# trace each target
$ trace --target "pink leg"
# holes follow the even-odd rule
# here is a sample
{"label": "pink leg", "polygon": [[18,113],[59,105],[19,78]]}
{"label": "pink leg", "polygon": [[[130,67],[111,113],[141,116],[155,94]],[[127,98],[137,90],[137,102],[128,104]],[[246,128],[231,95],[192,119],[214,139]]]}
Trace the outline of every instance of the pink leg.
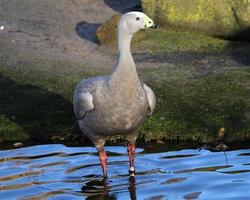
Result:
{"label": "pink leg", "polygon": [[99,151],[99,157],[101,164],[103,173],[103,177],[106,178],[107,178],[107,155],[105,151],[103,150],[101,151]]}
{"label": "pink leg", "polygon": [[129,145],[128,143],[128,148],[127,152],[128,150],[129,161],[130,165],[129,172],[134,173],[135,171],[134,164],[135,150],[135,145],[130,143]]}

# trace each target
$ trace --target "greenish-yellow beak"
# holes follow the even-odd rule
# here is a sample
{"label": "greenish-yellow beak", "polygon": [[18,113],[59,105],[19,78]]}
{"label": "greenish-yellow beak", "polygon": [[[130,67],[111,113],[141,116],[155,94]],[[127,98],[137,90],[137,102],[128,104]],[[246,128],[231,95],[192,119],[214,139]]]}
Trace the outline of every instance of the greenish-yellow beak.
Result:
{"label": "greenish-yellow beak", "polygon": [[152,19],[147,16],[144,18],[145,28],[152,28],[156,29],[157,27],[155,23],[154,23]]}

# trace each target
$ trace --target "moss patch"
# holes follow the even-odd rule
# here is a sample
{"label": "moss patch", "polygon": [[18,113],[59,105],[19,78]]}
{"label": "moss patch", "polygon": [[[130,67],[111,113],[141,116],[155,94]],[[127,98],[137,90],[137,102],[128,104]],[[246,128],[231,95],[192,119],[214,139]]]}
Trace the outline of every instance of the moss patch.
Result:
{"label": "moss patch", "polygon": [[[226,131],[228,141],[233,141],[250,139],[250,119],[249,115],[250,111],[250,70],[236,70],[222,71],[218,73],[209,75],[205,77],[192,79],[172,79],[159,83],[157,80],[153,79],[155,72],[148,72],[152,78],[150,81],[151,87],[155,90],[157,98],[157,105],[155,114],[146,123],[141,132],[147,140],[155,139],[177,140],[175,139],[186,140],[190,140],[204,142],[211,142],[216,139],[219,128],[224,127]],[[161,68],[159,72],[159,73],[163,73]],[[181,72],[176,69],[177,74]],[[164,75],[167,76],[166,70]]]}
{"label": "moss patch", "polygon": [[[213,142],[217,137],[218,128],[224,127],[226,131],[228,141],[233,141],[250,139],[250,69],[220,69],[215,73],[211,73],[201,77],[192,75],[198,74],[196,67],[185,65],[167,65],[163,67],[140,71],[140,75],[155,91],[157,98],[157,105],[156,110],[153,116],[147,120],[140,132],[139,138],[146,141],[157,140],[181,140],[185,141],[189,140],[203,142]],[[1,67],[1,74],[0,95],[4,97],[0,99],[0,138],[4,141],[22,141],[28,138],[38,141],[68,141],[78,137],[74,130],[75,122],[71,102],[74,88],[77,82],[84,77],[105,74],[104,71],[93,70],[89,71],[85,67],[67,63],[55,62],[47,63],[46,67],[41,68],[37,66],[31,67],[28,73],[21,67],[15,67],[10,72],[9,67]]]}
{"label": "moss patch", "polygon": [[[250,8],[249,3],[245,0],[198,0],[194,1],[190,0],[182,1],[184,0],[142,0],[142,4],[143,10],[155,19],[157,23],[161,24],[163,26],[168,28],[169,26],[179,28],[183,28],[201,31],[210,35],[225,38],[232,37],[234,38],[235,33],[247,29],[249,34],[249,30],[250,18],[249,19]],[[238,39],[249,39],[249,36],[247,34]]]}
{"label": "moss patch", "polygon": [[147,30],[145,38],[142,42],[136,43],[138,48],[145,49],[150,52],[155,53],[160,53],[165,52],[163,53],[186,51],[212,51],[225,49],[231,43],[225,40],[214,38],[200,34],[196,32],[180,30],[168,29],[170,30],[162,29],[158,29],[156,30]]}
{"label": "moss patch", "polygon": [[83,66],[66,62],[34,60],[33,61],[24,65],[10,66],[0,66],[0,128],[0,139],[4,141],[23,141],[29,138],[36,141],[46,142],[55,140],[70,140],[73,136],[76,123],[72,108],[72,101],[73,91],[77,83],[84,77],[97,75],[97,73],[90,70],[86,70]]}
{"label": "moss patch", "polygon": [[[0,115],[0,136],[1,140],[7,141],[11,142],[12,141],[24,140],[29,138],[29,137],[21,127],[13,121],[9,120],[6,116],[2,115]],[[14,119],[14,116],[12,116],[12,119]]]}

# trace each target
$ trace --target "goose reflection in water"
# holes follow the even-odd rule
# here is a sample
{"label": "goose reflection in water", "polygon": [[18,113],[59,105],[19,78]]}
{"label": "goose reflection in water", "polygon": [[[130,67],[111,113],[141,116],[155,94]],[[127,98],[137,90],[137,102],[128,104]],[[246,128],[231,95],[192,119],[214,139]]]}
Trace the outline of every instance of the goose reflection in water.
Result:
{"label": "goose reflection in water", "polygon": [[[115,194],[110,194],[109,191],[110,191],[109,184],[106,178],[102,179],[104,180],[93,180],[86,182],[86,183],[83,187],[82,185],[81,192],[83,193],[87,196],[86,200],[91,200],[95,199],[96,200],[101,199],[116,200],[117,198]],[[128,188],[127,188],[130,194],[130,199],[132,200],[136,200],[136,181],[135,176],[130,176],[128,180]]]}

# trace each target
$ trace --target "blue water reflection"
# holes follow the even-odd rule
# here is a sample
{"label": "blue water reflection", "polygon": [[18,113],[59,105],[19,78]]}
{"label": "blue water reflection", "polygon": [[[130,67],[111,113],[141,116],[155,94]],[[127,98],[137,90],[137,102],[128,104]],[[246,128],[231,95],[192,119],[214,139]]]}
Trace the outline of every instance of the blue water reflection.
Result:
{"label": "blue water reflection", "polygon": [[129,177],[128,172],[128,161],[126,147],[112,146],[106,148],[109,156],[108,161],[108,171],[109,177],[107,181],[102,179],[102,172],[99,164],[99,160],[95,148],[89,147],[67,147],[63,145],[56,144],[52,144],[0,151],[0,200],[21,199],[148,199],[171,199],[175,200],[182,199],[250,199],[250,149],[246,149],[223,152],[212,152],[207,150],[187,149],[166,152],[154,151],[140,148],[136,149],[136,170],[137,172],[135,177]]}

